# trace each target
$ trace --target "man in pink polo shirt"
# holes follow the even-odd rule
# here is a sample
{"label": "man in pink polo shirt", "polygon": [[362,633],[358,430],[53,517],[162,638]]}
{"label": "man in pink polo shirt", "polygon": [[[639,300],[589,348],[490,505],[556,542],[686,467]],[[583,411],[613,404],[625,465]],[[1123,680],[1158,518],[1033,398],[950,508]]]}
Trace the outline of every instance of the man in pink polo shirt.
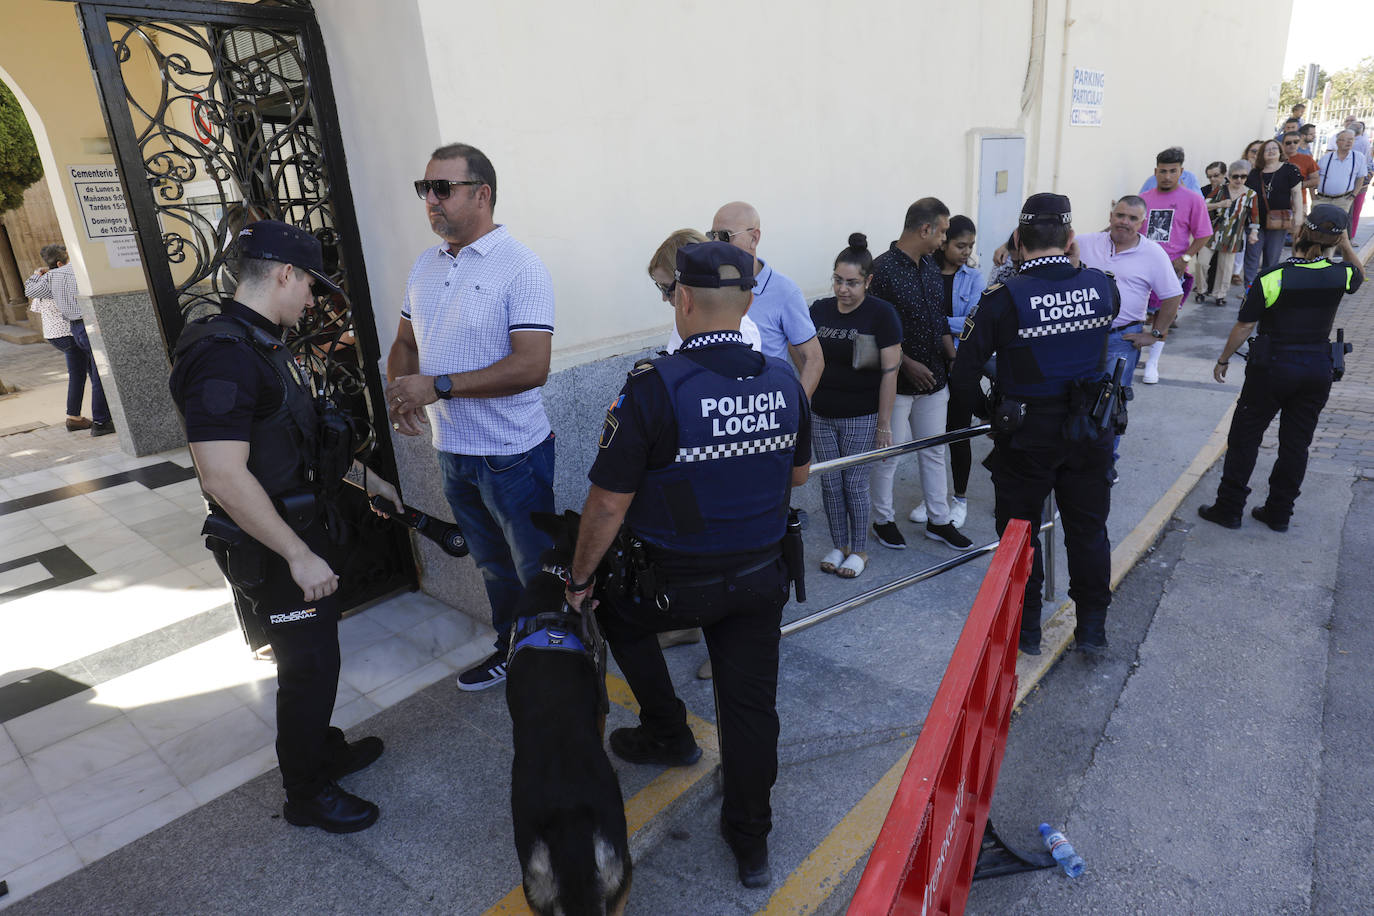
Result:
{"label": "man in pink polo shirt", "polygon": [[[1182,295],[1186,296],[1193,284],[1193,277],[1186,271],[1193,258],[1212,234],[1211,223],[1204,200],[1199,193],[1179,186],[1185,153],[1180,147],[1171,147],[1157,154],[1155,173],[1157,187],[1140,195],[1149,207],[1145,222],[1139,230],[1148,239],[1160,244],[1170,259],[1175,273],[1182,283]],[[1159,381],[1158,365],[1163,346],[1162,338],[1151,345],[1142,382],[1153,385]],[[1148,310],[1156,315],[1161,306],[1160,299],[1151,292]],[[1156,316],[1154,327],[1167,333],[1168,323],[1161,329]]]}
{"label": "man in pink polo shirt", "polygon": [[[1149,209],[1141,196],[1127,195],[1117,201],[1109,213],[1109,231],[1081,234],[1076,237],[1080,261],[1083,265],[1110,272],[1115,277],[1120,295],[1120,309],[1112,325],[1107,347],[1106,370],[1111,372],[1119,357],[1126,357],[1125,388],[1128,400],[1133,396],[1131,381],[1142,349],[1165,340],[1183,294],[1181,284],[1162,245],[1141,236],[1140,231]],[[1147,304],[1153,296],[1160,304],[1153,327],[1146,329]],[[1120,441],[1119,435],[1114,442],[1113,458],[1117,457]]]}

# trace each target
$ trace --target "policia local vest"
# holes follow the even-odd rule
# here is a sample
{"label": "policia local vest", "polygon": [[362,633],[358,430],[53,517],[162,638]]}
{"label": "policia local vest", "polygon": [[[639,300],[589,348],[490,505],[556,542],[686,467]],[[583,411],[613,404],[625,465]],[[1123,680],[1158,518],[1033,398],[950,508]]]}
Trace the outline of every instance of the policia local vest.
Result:
{"label": "policia local vest", "polygon": [[1051,280],[1028,273],[1017,274],[1004,283],[1013,301],[1019,325],[1015,340],[1006,348],[1007,356],[998,358],[998,386],[1005,396],[1019,401],[1052,403],[1067,397],[1071,382],[1098,378],[1103,371],[1109,329],[1115,307],[1111,277],[1093,268],[1080,268],[1073,277]]}
{"label": "policia local vest", "polygon": [[1257,279],[1264,297],[1264,312],[1258,324],[1258,334],[1270,336],[1272,345],[1323,345],[1327,343],[1341,299],[1350,289],[1356,278],[1354,267],[1345,263],[1335,264],[1325,257],[1314,260],[1291,260],[1261,273]]}
{"label": "policia local vest", "polygon": [[801,415],[802,390],[790,368],[774,357],[759,357],[765,362],[762,373],[744,380],[723,376],[678,353],[651,361],[667,389],[678,428],[678,446],[674,461],[663,468],[648,470],[627,515],[628,526],[642,540],[665,550],[691,555],[712,555],[757,550],[781,542],[786,528],[793,454]]}
{"label": "policia local vest", "polygon": [[249,444],[248,469],[270,497],[310,488],[315,482],[314,460],[318,450],[319,421],[312,392],[301,370],[285,344],[262,330],[232,317],[214,315],[189,323],[181,333],[173,353],[174,372],[188,354],[213,341],[233,342],[267,362],[281,385],[282,400],[268,417],[253,422]]}

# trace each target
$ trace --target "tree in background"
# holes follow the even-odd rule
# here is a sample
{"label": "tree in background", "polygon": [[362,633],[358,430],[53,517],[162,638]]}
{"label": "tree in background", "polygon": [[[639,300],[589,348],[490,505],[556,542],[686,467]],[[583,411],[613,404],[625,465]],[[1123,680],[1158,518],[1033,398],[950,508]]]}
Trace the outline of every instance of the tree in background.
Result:
{"label": "tree in background", "polygon": [[4,83],[0,81],[0,213],[20,207],[23,203],[24,192],[43,177],[43,172],[40,158],[30,127],[17,99]]}
{"label": "tree in background", "polygon": [[1374,57],[1366,57],[1353,67],[1343,69],[1338,71],[1331,76],[1332,91],[1331,102],[1333,108],[1354,108],[1368,106],[1374,102]]}
{"label": "tree in background", "polygon": [[[1293,105],[1304,100],[1302,96],[1306,71],[1306,67],[1302,66],[1296,71],[1293,76],[1284,82],[1281,87],[1278,109],[1280,119],[1287,118]],[[1328,73],[1319,67],[1317,81],[1318,97],[1322,86],[1328,81]],[[1309,120],[1315,116],[1315,112],[1310,110],[1307,114]]]}

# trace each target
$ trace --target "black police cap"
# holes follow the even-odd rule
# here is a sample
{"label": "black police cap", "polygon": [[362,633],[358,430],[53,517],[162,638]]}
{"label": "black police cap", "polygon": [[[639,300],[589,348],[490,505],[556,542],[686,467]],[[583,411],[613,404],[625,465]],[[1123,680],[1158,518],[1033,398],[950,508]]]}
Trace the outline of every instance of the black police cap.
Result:
{"label": "black police cap", "polygon": [[[754,260],[751,254],[727,242],[708,241],[684,246],[677,251],[675,278],[683,285],[696,288],[718,288],[736,286],[745,290],[752,290],[754,283]],[[736,276],[722,276],[723,268],[734,268],[724,272]]]}
{"label": "black police cap", "polygon": [[1328,204],[1318,204],[1313,207],[1304,220],[1306,227],[1319,233],[1335,235],[1347,230],[1349,226],[1349,216],[1345,211],[1336,205]]}
{"label": "black police cap", "polygon": [[332,292],[342,291],[325,273],[320,242],[308,231],[286,223],[274,220],[261,220],[250,224],[241,230],[238,237],[239,253],[241,257],[276,261],[290,264],[311,274],[320,285]]}
{"label": "black police cap", "polygon": [[1021,209],[1019,223],[1023,225],[1034,223],[1048,223],[1070,225],[1072,220],[1071,205],[1067,196],[1051,193],[1038,193],[1027,198]]}

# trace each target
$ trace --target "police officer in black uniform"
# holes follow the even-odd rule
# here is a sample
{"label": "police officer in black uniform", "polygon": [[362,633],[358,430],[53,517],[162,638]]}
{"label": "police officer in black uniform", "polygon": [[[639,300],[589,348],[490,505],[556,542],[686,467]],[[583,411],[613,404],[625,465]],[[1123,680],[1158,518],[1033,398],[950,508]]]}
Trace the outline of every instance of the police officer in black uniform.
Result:
{"label": "police officer in black uniform", "polygon": [[[1329,337],[1342,296],[1357,291],[1364,278],[1346,231],[1349,224],[1347,213],[1334,205],[1318,204],[1305,219],[1293,244],[1293,257],[1262,272],[1252,284],[1213,372],[1217,382],[1225,383],[1229,360],[1258,324],[1258,332],[1249,349],[1244,383],[1234,413],[1216,501],[1197,510],[1203,518],[1229,529],[1239,528],[1262,435],[1277,413],[1280,417],[1278,450],[1269,481],[1267,502],[1252,509],[1251,515],[1275,531],[1286,532],[1305,473],[1310,443],[1333,381],[1334,353]],[[1338,247],[1345,261],[1334,264],[1328,257],[1333,247]]]}
{"label": "police officer in black uniform", "polygon": [[632,762],[685,767],[697,761],[701,753],[687,725],[685,706],[676,696],[655,634],[665,630],[702,626],[713,667],[724,778],[721,830],[737,861],[740,881],[750,888],[771,883],[766,838],[771,828],[770,790],[776,778],[779,725],[776,704],[781,612],[788,595],[789,575],[780,554],[792,487],[808,479],[810,455],[809,405],[794,372],[780,360],[757,353],[743,342],[738,326],[752,298],[753,258],[729,243],[707,242],[685,246],[677,252],[673,304],[683,347],[674,354],[637,364],[608,411],[593,468],[566,600],[577,609],[592,588],[592,575],[624,523],[629,537],[645,546],[647,565],[629,594],[611,589],[598,613],[607,641],[641,707],[640,726],[614,730],[608,743],[618,756]]}
{"label": "police officer in black uniform", "polygon": [[340,668],[336,565],[341,557],[342,528],[330,499],[345,471],[356,484],[399,505],[395,488],[353,462],[351,435],[340,433],[340,421],[315,400],[309,380],[282,341],[285,330],[295,325],[313,299],[313,285],[339,291],[323,272],[321,244],[304,229],[265,219],[240,231],[237,298],[223,300],[220,314],[188,323],[175,346],[170,385],[211,510],[206,541],[235,590],[239,605],[250,607],[265,630],[278,668],[276,748],[287,798],[283,811],[288,823],[340,833],[363,830],[378,819],[378,807],[341,789],[335,781],[372,763],[383,751],[381,739],[371,736],[350,744],[330,723]]}
{"label": "police officer in black uniform", "polygon": [[[982,366],[996,353],[1000,404],[994,415],[994,448],[986,461],[995,487],[997,531],[1002,533],[1009,519],[1025,519],[1038,529],[1045,500],[1054,491],[1061,516],[1070,576],[1069,594],[1076,604],[1076,642],[1079,649],[1094,654],[1106,649],[1105,617],[1110,601],[1110,550],[1106,526],[1109,509],[1113,427],[1101,428],[1087,416],[1106,369],[1104,363],[1110,326],[1120,307],[1115,279],[1102,271],[1075,266],[1067,255],[1073,240],[1069,199],[1061,195],[1040,193],[1025,200],[1014,237],[1022,267],[1008,282],[989,288],[966,320],[950,380],[954,389],[976,402]],[[1035,534],[1033,568],[1025,592],[1019,646],[1027,654],[1040,654],[1043,565],[1039,535]]]}

